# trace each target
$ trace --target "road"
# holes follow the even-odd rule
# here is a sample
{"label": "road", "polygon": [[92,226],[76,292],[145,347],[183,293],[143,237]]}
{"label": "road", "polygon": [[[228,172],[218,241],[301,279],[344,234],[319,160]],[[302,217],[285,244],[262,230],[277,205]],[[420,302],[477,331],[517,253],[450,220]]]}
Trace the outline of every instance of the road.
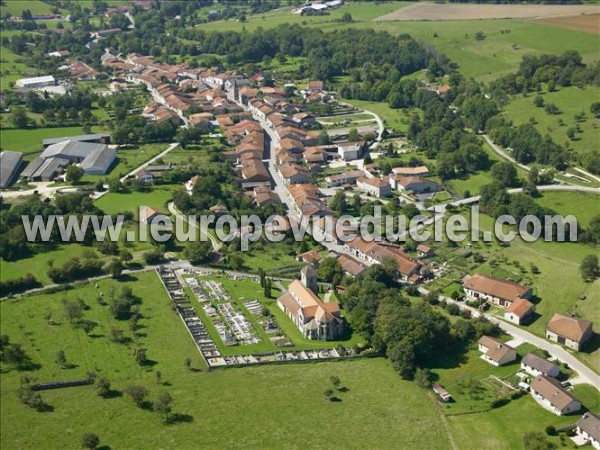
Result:
{"label": "road", "polygon": [[[216,237],[209,233],[207,229],[201,228],[196,224],[191,224],[195,228],[199,230],[201,236],[206,236],[210,241],[212,245],[214,252],[218,252],[220,248],[222,243],[218,241]],[[186,216],[180,211],[177,208],[173,202],[169,202],[167,206],[169,211],[174,215],[182,218],[186,222],[188,222]]]}
{"label": "road", "polygon": [[[566,364],[579,374],[575,382],[589,384],[600,390],[600,375],[579,360],[572,354],[559,345],[552,343],[521,328],[489,314],[484,313],[463,303],[448,297],[440,297],[446,302],[456,304],[460,309],[470,311],[473,317],[477,317],[482,316],[499,326],[504,332],[521,341],[526,342],[546,351],[553,357]],[[424,295],[428,294],[429,290],[423,287],[419,287],[419,292]]]}

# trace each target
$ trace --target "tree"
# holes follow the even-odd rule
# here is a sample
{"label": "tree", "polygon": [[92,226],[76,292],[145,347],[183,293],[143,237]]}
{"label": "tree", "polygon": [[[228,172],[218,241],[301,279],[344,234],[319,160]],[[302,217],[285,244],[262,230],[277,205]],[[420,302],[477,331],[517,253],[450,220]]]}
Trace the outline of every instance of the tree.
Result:
{"label": "tree", "polygon": [[67,169],[65,174],[65,178],[67,182],[74,184],[78,183],[80,181],[84,174],[84,170],[79,166],[74,164],[71,164]]}
{"label": "tree", "polygon": [[191,366],[192,362],[191,358],[187,357],[186,357],[184,361],[184,366],[185,366],[187,370],[191,370]]}
{"label": "tree", "polygon": [[334,375],[330,377],[330,380],[332,384],[335,389],[338,389],[341,383],[341,381],[339,377]]}
{"label": "tree", "polygon": [[475,34],[475,39],[479,41],[485,40],[486,36],[482,31],[477,31]]}
{"label": "tree", "polygon": [[317,139],[317,144],[320,145],[326,145],[330,144],[330,139],[328,134],[327,131],[324,130],[320,132]]}
{"label": "tree", "polygon": [[72,323],[77,319],[83,318],[83,309],[81,303],[76,300],[69,300],[65,298],[62,300],[64,313],[67,320]]}
{"label": "tree", "polygon": [[519,184],[518,174],[515,165],[510,162],[504,161],[503,162],[499,162],[493,165],[491,171],[492,176],[504,187],[513,187]]}
{"label": "tree", "polygon": [[556,448],[556,445],[550,442],[543,433],[539,432],[526,432],[523,437],[523,445],[526,450],[550,450]]}
{"label": "tree", "polygon": [[328,282],[332,282],[336,276],[343,276],[343,271],[337,259],[333,257],[325,257],[321,262],[317,271],[318,277]]}
{"label": "tree", "polygon": [[115,279],[119,277],[124,269],[124,266],[120,259],[116,258],[113,258],[107,265],[105,269],[107,273],[108,273],[112,276],[111,277]]}
{"label": "tree", "polygon": [[149,393],[149,392],[145,387],[137,385],[132,385],[125,388],[125,393],[130,396],[138,407],[142,406],[145,399]]}
{"label": "tree", "polygon": [[582,278],[586,281],[590,281],[596,278],[600,275],[600,269],[598,257],[599,256],[590,254],[590,255],[585,256],[580,266],[580,271]]}
{"label": "tree", "polygon": [[600,102],[594,102],[590,107],[590,111],[596,118],[600,117]]}
{"label": "tree", "polygon": [[360,136],[358,132],[357,128],[351,128],[349,131],[348,137],[348,141],[355,142],[359,141],[360,140]]}
{"label": "tree", "polygon": [[264,292],[264,296],[267,298],[271,298],[272,292],[272,283],[271,279],[266,279],[265,281]]}
{"label": "tree", "polygon": [[198,241],[190,241],[187,245],[184,251],[184,257],[189,260],[191,264],[203,264],[209,261],[212,248],[210,241],[196,240]]}
{"label": "tree", "polygon": [[14,109],[11,115],[11,121],[15,128],[21,129],[26,128],[29,122],[29,119],[24,109],[22,108],[14,108]]}
{"label": "tree", "polygon": [[81,442],[82,448],[87,449],[93,450],[97,448],[100,442],[99,438],[96,434],[88,432],[89,433],[84,433],[82,436]]}
{"label": "tree", "polygon": [[132,261],[133,259],[133,255],[128,250],[124,249],[122,249],[119,253],[119,257],[124,263],[128,263]]}
{"label": "tree", "polygon": [[351,14],[347,13],[344,13],[341,19],[342,22],[345,23],[349,23],[353,21]]}
{"label": "tree", "polygon": [[158,413],[162,415],[165,423],[168,423],[170,418],[170,414],[172,410],[172,404],[173,400],[169,393],[164,392],[159,395],[157,400],[153,404],[153,410]]}
{"label": "tree", "polygon": [[160,371],[156,371],[155,373],[156,379],[157,384],[160,384],[161,382],[162,377],[162,373]]}
{"label": "tree", "polygon": [[558,107],[555,104],[551,103],[546,103],[544,107],[545,112],[551,115],[555,115],[560,113],[560,111]]}
{"label": "tree", "polygon": [[106,397],[109,395],[110,391],[110,387],[111,385],[109,380],[105,377],[101,377],[96,379],[95,384],[94,386],[98,395],[102,397]]}
{"label": "tree", "polygon": [[345,192],[342,190],[338,190],[331,199],[328,205],[340,216],[346,213],[347,209],[348,209],[347,204]]}
{"label": "tree", "polygon": [[147,361],[147,350],[141,347],[137,347],[139,348],[134,349],[134,358],[137,364],[141,366],[143,366]]}
{"label": "tree", "polygon": [[430,370],[426,368],[425,369],[421,369],[420,367],[416,369],[415,374],[415,380],[418,386],[423,388],[427,388],[427,389],[431,387],[431,375]]}
{"label": "tree", "polygon": [[534,98],[534,102],[533,102],[535,106],[539,108],[544,106],[544,101],[543,97],[538,95]]}
{"label": "tree", "polygon": [[60,350],[57,354],[55,361],[55,362],[63,368],[66,368],[67,366],[67,361],[65,353],[63,350]]}

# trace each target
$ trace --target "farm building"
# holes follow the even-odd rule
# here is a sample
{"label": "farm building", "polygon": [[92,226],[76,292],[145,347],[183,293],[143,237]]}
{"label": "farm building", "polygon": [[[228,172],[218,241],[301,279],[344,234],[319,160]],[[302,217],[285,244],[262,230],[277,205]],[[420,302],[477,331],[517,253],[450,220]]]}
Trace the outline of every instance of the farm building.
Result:
{"label": "farm building", "polygon": [[4,151],[0,153],[0,189],[5,189],[9,187],[15,179],[21,166],[22,162],[22,153],[10,151]]}
{"label": "farm building", "polygon": [[463,284],[463,288],[468,299],[470,300],[491,301],[495,304],[504,307],[508,306],[519,298],[523,298],[527,299],[531,298],[532,293],[530,288],[511,281],[479,274],[465,277]]}
{"label": "farm building", "polygon": [[43,147],[47,147],[51,145],[60,143],[68,140],[72,141],[88,143],[93,143],[110,144],[110,135],[103,133],[99,133],[97,134],[91,134],[71,136],[54,138],[45,139],[41,142],[43,142]]}
{"label": "farm building", "polygon": [[28,78],[24,78],[16,80],[15,86],[19,88],[31,88],[31,89],[55,85],[55,78],[51,75],[46,76],[41,76]]}
{"label": "farm building", "polygon": [[593,326],[592,322],[556,313],[548,323],[546,331],[546,337],[553,341],[579,351],[593,335]]}

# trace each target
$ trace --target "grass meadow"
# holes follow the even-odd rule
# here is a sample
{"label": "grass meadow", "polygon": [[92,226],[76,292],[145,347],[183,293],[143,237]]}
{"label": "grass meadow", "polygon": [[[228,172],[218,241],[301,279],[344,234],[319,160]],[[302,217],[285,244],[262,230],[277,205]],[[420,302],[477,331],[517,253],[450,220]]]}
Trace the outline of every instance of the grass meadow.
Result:
{"label": "grass meadow", "polygon": [[[92,431],[100,436],[102,444],[114,448],[227,448],[235,446],[270,448],[290,448],[301,442],[308,447],[330,448],[334,446],[392,448],[401,440],[408,448],[450,448],[439,414],[425,392],[411,382],[401,380],[384,359],[265,366],[202,372],[198,352],[171,305],[155,273],[145,272],[129,277],[128,281],[101,280],[96,288],[91,284],[76,287],[68,292],[34,296],[2,302],[0,306],[3,330],[15,342],[19,342],[40,368],[28,373],[42,381],[84,378],[88,369],[109,378],[115,395],[107,399],[100,398],[90,386],[42,392],[42,396],[53,412],[39,413],[21,404],[16,395],[20,377],[25,374],[3,365],[0,373],[2,406],[1,443],[3,448],[76,448],[84,432]],[[99,291],[108,296],[112,286],[118,291],[121,284],[128,284],[141,299],[142,326],[137,337],[131,336],[126,323],[114,320],[106,307],[96,302]],[[160,416],[146,409],[137,408],[129,398],[121,393],[125,387],[133,384],[145,385],[150,391],[149,400],[155,399],[160,392],[168,391],[174,399],[174,412],[179,414],[180,422],[163,426]],[[84,318],[98,322],[98,327],[88,336],[68,323],[62,313],[61,298],[83,298],[89,307]],[[337,375],[347,391],[338,393],[339,402],[328,402],[322,392],[331,386],[328,378]],[[123,345],[111,342],[106,338],[112,327],[122,328],[132,341]],[[137,345],[147,348],[148,365],[141,367],[135,364],[132,353]],[[74,368],[62,369],[54,361],[61,349]],[[325,423],[337,433],[314,433],[315,423]],[[184,369],[184,360],[192,357],[192,371]],[[49,311],[57,325],[49,325],[45,317]],[[156,383],[156,370],[162,373],[162,384]]]}
{"label": "grass meadow", "polygon": [[[218,21],[200,26],[204,29],[224,31],[231,30],[240,31],[245,30],[252,31],[260,27],[268,28],[287,23],[293,23],[314,27],[326,31],[345,28],[360,27],[387,31],[394,35],[405,33],[434,46],[459,65],[460,72],[466,77],[474,77],[483,81],[490,81],[498,76],[516,70],[523,56],[529,53],[558,53],[576,48],[588,62],[597,59],[597,39],[594,34],[564,29],[557,32],[556,27],[525,20],[501,19],[486,20],[414,21],[382,22],[373,19],[410,4],[406,2],[393,2],[376,4],[364,2],[345,5],[335,10],[328,16],[318,16],[310,17],[293,14],[286,8],[248,17],[247,22],[243,23],[236,21]],[[344,13],[350,13],[353,19],[352,23],[343,23],[339,20]],[[477,41],[474,36],[477,31],[483,31],[487,38],[482,41]]]}
{"label": "grass meadow", "polygon": [[[505,115],[517,125],[528,122],[533,118],[536,127],[541,134],[550,134],[556,142],[567,145],[580,154],[597,151],[600,145],[599,136],[600,118],[595,118],[589,109],[592,103],[600,101],[600,86],[587,86],[584,90],[573,86],[559,89],[553,92],[545,92],[541,94],[531,94],[525,97],[521,95],[514,98],[505,108]],[[560,113],[551,115],[545,112],[543,107],[537,108],[533,102],[536,95],[541,95],[545,104],[552,103],[559,107]],[[576,133],[575,138],[571,141],[567,136],[567,129],[578,126],[581,131]],[[573,117],[583,112],[586,117],[579,122]]]}

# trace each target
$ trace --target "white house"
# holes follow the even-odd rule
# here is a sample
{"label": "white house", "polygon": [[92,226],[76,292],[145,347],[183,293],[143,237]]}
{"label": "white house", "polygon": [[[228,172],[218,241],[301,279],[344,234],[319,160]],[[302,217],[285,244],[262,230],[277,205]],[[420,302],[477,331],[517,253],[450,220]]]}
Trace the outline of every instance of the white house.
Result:
{"label": "white house", "polygon": [[559,367],[551,362],[545,359],[540,357],[533,353],[529,353],[525,355],[521,361],[521,368],[526,372],[534,376],[543,375],[550,377],[556,378],[559,374]]}
{"label": "white house", "polygon": [[600,450],[600,416],[594,414],[590,412],[586,412],[578,421],[576,424],[576,433],[580,436],[594,448]]}
{"label": "white house", "polygon": [[504,314],[504,318],[509,321],[518,325],[524,324],[530,320],[533,314],[534,310],[534,305],[526,299],[520,298],[516,300],[509,306]]}
{"label": "white house", "polygon": [[517,351],[496,338],[489,336],[482,336],[478,342],[478,348],[480,352],[483,352],[481,358],[493,365],[498,366],[504,365],[516,360],[517,355]]}
{"label": "white house", "polygon": [[576,412],[581,409],[581,403],[572,395],[563,388],[556,379],[547,377],[543,375],[539,375],[531,382],[530,387],[532,396],[541,404],[556,415],[564,415]]}
{"label": "white house", "polygon": [[377,197],[387,197],[391,195],[391,187],[386,179],[361,177],[357,181],[357,187],[364,192],[370,195]]}

